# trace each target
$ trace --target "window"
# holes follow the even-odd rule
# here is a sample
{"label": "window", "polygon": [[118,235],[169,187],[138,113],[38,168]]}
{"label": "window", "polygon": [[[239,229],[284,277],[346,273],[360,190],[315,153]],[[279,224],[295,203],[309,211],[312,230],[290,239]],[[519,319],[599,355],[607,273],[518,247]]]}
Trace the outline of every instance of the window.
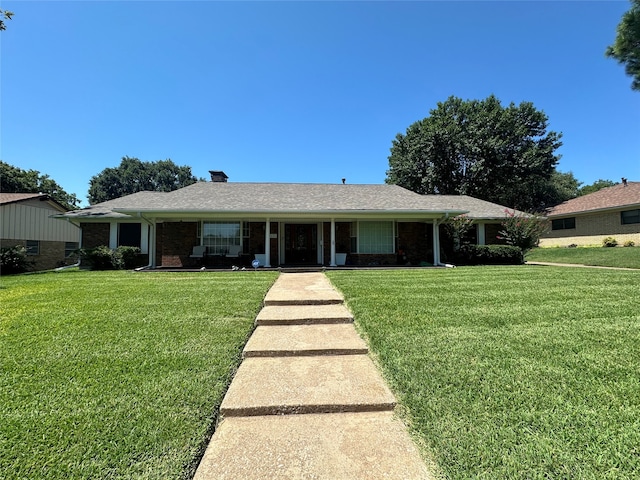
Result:
{"label": "window", "polygon": [[118,246],[122,246],[141,247],[141,223],[119,223],[119,231]]}
{"label": "window", "polygon": [[65,242],[65,258],[71,257],[79,247],[79,246],[78,242]]}
{"label": "window", "polygon": [[40,245],[39,241],[35,240],[27,240],[26,243],[26,254],[29,255],[39,255],[39,249]]}
{"label": "window", "polygon": [[202,245],[207,246],[209,254],[218,255],[223,255],[229,253],[230,246],[237,246],[241,245],[241,226],[240,222],[204,222],[202,226]]}
{"label": "window", "polygon": [[394,238],[395,234],[394,223],[390,221],[378,221],[376,222],[359,222],[358,239],[359,250],[358,253],[385,254],[394,253]]}
{"label": "window", "polygon": [[552,230],[575,229],[575,217],[568,217],[570,218],[558,219],[552,220]]}
{"label": "window", "polygon": [[633,210],[623,211],[621,213],[621,223],[624,224],[631,224],[640,223],[640,209],[635,209],[637,210]]}

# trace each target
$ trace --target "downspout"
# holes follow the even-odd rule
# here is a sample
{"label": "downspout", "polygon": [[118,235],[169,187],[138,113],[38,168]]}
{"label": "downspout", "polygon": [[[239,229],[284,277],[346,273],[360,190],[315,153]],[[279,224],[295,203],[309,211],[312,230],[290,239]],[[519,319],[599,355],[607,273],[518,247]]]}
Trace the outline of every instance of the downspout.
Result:
{"label": "downspout", "polygon": [[153,222],[146,218],[138,211],[138,218],[140,218],[150,226],[151,228],[147,241],[148,241],[148,254],[149,262],[146,266],[138,267],[133,270],[137,272],[153,268],[154,261],[155,255],[155,226]]}

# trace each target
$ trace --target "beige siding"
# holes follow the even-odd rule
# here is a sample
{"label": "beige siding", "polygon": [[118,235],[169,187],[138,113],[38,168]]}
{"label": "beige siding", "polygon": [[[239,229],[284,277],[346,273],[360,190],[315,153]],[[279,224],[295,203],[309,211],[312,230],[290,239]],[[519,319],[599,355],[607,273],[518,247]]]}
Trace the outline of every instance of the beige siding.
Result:
{"label": "beige siding", "polygon": [[631,224],[623,225],[621,222],[620,210],[582,215],[566,215],[558,218],[568,218],[575,217],[576,229],[551,230],[540,241],[540,246],[564,246],[572,244],[581,245],[600,245],[603,239],[610,236],[614,237],[621,245],[624,241],[631,240],[638,244],[640,241],[640,224]]}
{"label": "beige siding", "polygon": [[19,239],[49,241],[78,242],[80,237],[80,229],[66,220],[54,219],[49,216],[62,213],[46,202],[36,200],[26,202],[6,204],[0,207],[1,226],[0,231],[0,239]]}

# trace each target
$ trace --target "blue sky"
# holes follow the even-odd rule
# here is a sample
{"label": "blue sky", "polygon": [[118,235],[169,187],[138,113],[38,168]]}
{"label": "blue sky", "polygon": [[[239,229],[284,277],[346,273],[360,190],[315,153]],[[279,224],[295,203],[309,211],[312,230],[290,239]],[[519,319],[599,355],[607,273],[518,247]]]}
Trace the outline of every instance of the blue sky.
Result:
{"label": "blue sky", "polygon": [[270,182],[313,182],[384,183],[392,138],[452,95],[465,99],[482,99],[494,93],[504,105],[529,101],[549,116],[549,129],[564,133],[559,171],[570,171],[586,185],[600,178],[618,180],[623,176],[640,182],[640,92],[633,92],[623,67],[604,55],[605,48],[614,41],[618,21],[630,5],[627,1],[375,2],[251,2],[87,1],[3,1],[1,6],[16,14],[1,34],[1,158],[9,164],[46,173],[85,203],[89,180],[105,168],[117,166],[124,155],[152,161],[170,158],[178,165],[189,165],[196,176],[208,178],[208,170],[225,170],[231,181]]}

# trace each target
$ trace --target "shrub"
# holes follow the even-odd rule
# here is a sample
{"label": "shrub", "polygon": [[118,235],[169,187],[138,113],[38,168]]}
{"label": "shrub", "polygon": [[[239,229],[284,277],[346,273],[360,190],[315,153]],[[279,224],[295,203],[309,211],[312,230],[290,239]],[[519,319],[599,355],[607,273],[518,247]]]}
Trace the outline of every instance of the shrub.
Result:
{"label": "shrub", "polygon": [[463,265],[519,265],[524,263],[524,257],[522,249],[518,247],[510,245],[462,245],[455,259],[456,263]]}
{"label": "shrub", "polygon": [[0,249],[0,274],[13,274],[26,272],[32,264],[27,258],[26,249],[23,245],[17,245]]}
{"label": "shrub", "polygon": [[141,266],[141,261],[140,254],[141,250],[137,247],[127,246],[121,246],[116,249],[116,252],[121,256],[122,260],[122,268],[127,269],[132,269]]}
{"label": "shrub", "polygon": [[603,247],[616,247],[618,244],[617,240],[615,238],[611,237],[606,237],[602,242]]}
{"label": "shrub", "polygon": [[113,250],[106,246],[99,246],[92,249],[81,249],[80,254],[84,262],[90,266],[92,270],[109,270],[130,269],[141,266],[140,248],[135,247],[125,246],[121,246]]}
{"label": "shrub", "polygon": [[463,242],[464,237],[471,227],[474,221],[468,217],[464,213],[451,218],[444,224],[447,232],[453,242],[453,252],[458,252]]}
{"label": "shrub", "polygon": [[548,229],[548,221],[546,218],[532,215],[518,214],[505,208],[506,218],[501,224],[502,228],[499,232],[499,239],[503,239],[507,244],[520,248],[523,254],[535,247],[539,244],[539,239]]}
{"label": "shrub", "polygon": [[624,242],[623,246],[626,247],[633,247],[635,246],[635,242],[631,240],[628,240]]}
{"label": "shrub", "polygon": [[90,266],[92,270],[116,270],[124,267],[122,256],[117,250],[113,250],[106,246],[99,246],[91,249],[82,250],[81,254],[83,263],[86,262]]}

